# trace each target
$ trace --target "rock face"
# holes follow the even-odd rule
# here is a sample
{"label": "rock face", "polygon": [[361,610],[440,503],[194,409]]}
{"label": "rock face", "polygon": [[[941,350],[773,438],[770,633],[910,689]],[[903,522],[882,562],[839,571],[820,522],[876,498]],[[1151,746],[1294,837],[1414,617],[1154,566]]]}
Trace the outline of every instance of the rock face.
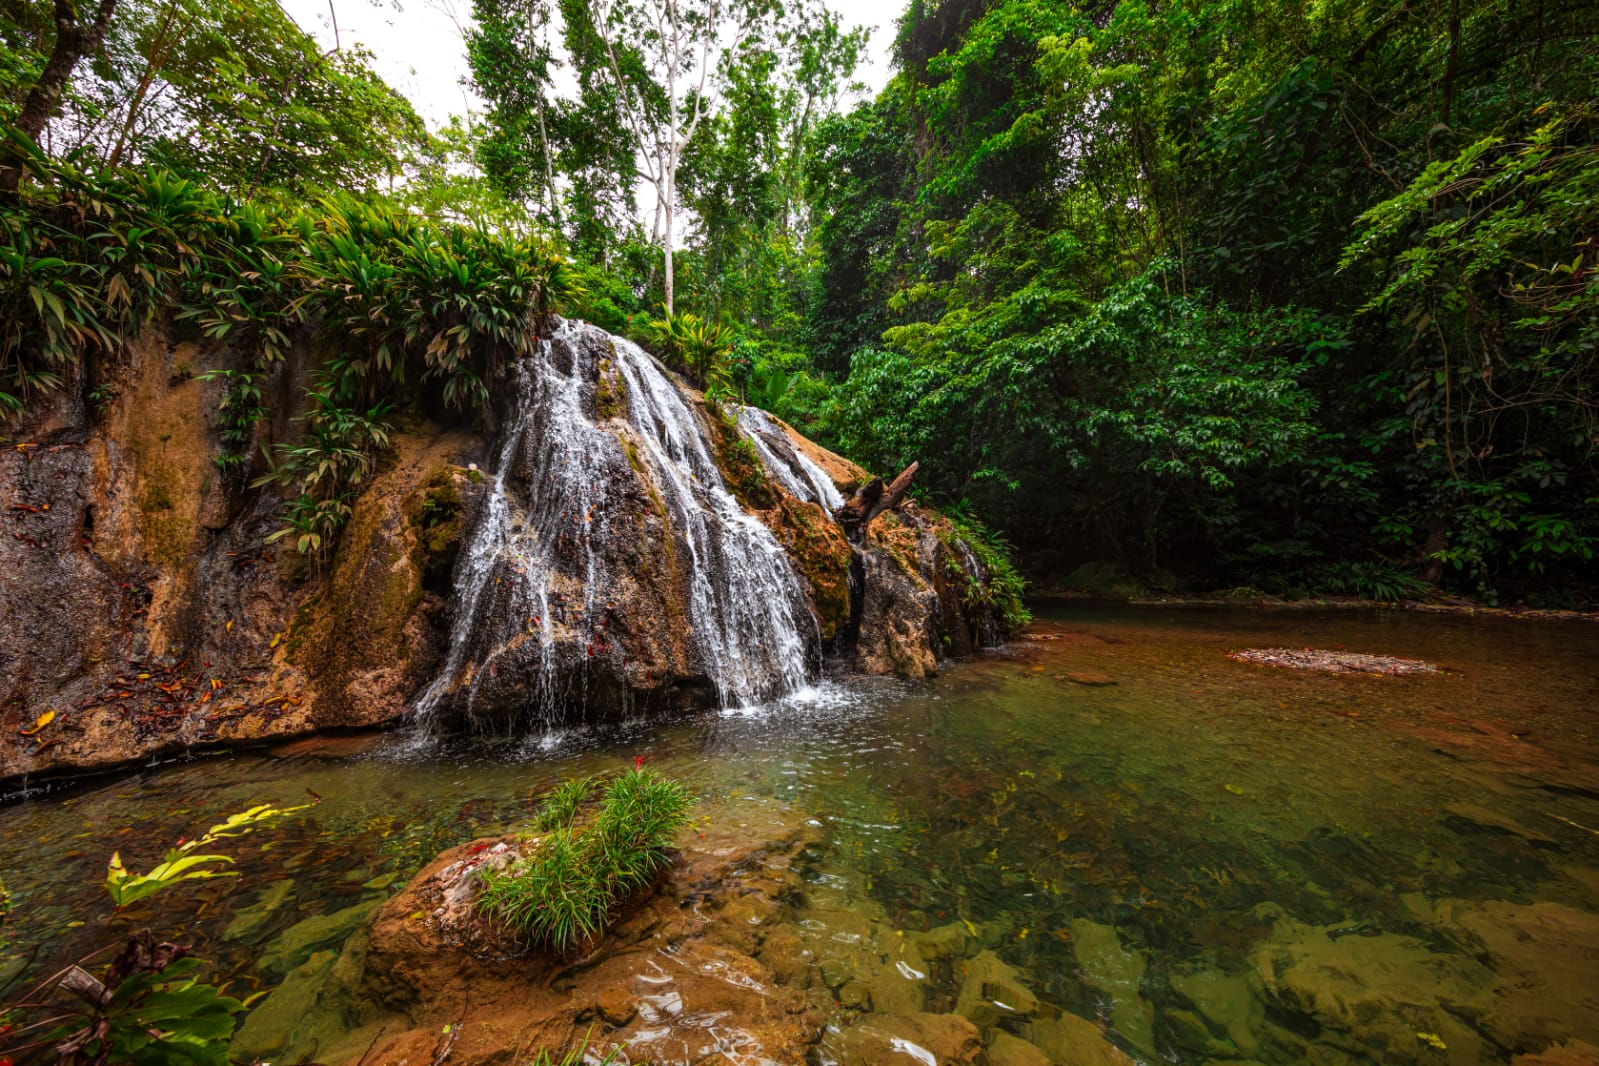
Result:
{"label": "rock face", "polygon": [[397,416],[391,449],[361,489],[331,562],[316,571],[285,542],[267,546],[283,504],[276,492],[249,487],[274,442],[294,440],[313,351],[302,343],[265,385],[270,415],[256,429],[255,471],[225,474],[212,462],[220,447],[212,422],[223,387],[200,376],[225,364],[227,353],[167,342],[159,328],[130,350],[88,401],[88,381],[0,433],[0,779],[14,785],[45,775],[112,766],[158,752],[392,722],[420,707],[446,728],[515,729],[520,722],[751,702],[794,689],[814,676],[824,656],[839,656],[862,670],[926,676],[942,657],[1002,640],[998,621],[971,593],[987,576],[945,521],[910,502],[880,517],[852,544],[830,512],[866,475],[755,408],[712,407],[633,345],[591,327],[568,322],[494,389],[499,404],[477,416],[490,430],[439,425],[419,410]]}

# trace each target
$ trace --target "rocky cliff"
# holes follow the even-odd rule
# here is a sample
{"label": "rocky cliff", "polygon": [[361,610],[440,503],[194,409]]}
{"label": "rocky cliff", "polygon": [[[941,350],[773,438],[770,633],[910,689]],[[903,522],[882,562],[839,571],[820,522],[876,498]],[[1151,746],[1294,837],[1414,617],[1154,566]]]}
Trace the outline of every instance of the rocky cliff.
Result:
{"label": "rocky cliff", "polygon": [[[331,559],[317,568],[285,542],[268,545],[283,503],[279,494],[218,470],[215,413],[222,387],[200,375],[226,363],[227,353],[169,341],[159,329],[53,403],[0,433],[0,775],[14,788],[40,776],[95,769],[163,753],[330,729],[386,725],[420,709],[441,728],[518,729],[523,722],[766,700],[809,682],[827,657],[867,671],[926,676],[942,657],[1001,640],[1000,620],[979,594],[988,575],[946,520],[909,500],[848,537],[830,512],[868,476],[761,411],[710,404],[629,342],[568,322],[494,386],[495,401],[469,424],[444,424],[417,407],[396,417],[390,448],[361,489]],[[301,344],[265,386],[269,416],[257,429],[256,472],[273,443],[296,438],[302,390],[316,353]]]}

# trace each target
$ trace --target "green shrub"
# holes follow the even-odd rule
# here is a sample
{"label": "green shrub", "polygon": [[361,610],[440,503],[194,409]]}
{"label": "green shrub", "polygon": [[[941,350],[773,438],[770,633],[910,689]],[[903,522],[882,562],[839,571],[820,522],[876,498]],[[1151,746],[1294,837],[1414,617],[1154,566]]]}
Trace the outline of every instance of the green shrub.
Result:
{"label": "green shrub", "polygon": [[1388,562],[1352,562],[1344,561],[1313,568],[1310,576],[1315,588],[1320,592],[1350,595],[1365,599],[1386,602],[1425,598],[1433,588],[1414,574]]}
{"label": "green shrub", "polygon": [[599,936],[617,903],[643,886],[668,862],[667,849],[676,833],[687,824],[688,792],[680,785],[637,767],[611,779],[585,778],[567,782],[551,791],[535,822],[547,834],[531,843],[527,856],[507,869],[489,873],[478,905],[480,912],[532,943],[563,951]]}
{"label": "green shrub", "polygon": [[1007,633],[1013,633],[1030,622],[1032,617],[1023,600],[1026,583],[1011,561],[1012,548],[1003,536],[985,525],[957,504],[946,509],[945,514],[956,536],[976,557],[986,573],[986,581],[975,580],[962,566],[954,565],[952,575],[965,583],[964,599],[969,607],[993,610],[998,614]]}

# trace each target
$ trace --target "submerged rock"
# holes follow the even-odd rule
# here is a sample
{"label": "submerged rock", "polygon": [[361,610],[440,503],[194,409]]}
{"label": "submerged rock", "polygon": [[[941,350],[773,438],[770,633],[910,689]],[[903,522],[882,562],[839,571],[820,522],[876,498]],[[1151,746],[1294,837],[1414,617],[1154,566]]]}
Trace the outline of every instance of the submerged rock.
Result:
{"label": "submerged rock", "polygon": [[656,888],[627,902],[609,930],[580,957],[526,951],[501,929],[499,948],[458,936],[462,921],[471,921],[474,873],[514,850],[500,837],[454,848],[441,855],[373,915],[338,956],[312,955],[250,1013],[230,1049],[232,1057],[329,1063],[436,1061],[445,1037],[454,1034],[447,1061],[458,1066],[490,1066],[545,1047],[559,1054],[587,1043],[598,1056],[621,1047],[632,1061],[695,1062],[732,1050],[750,1061],[803,1063],[822,1028],[827,994],[766,963],[765,933],[749,939],[749,930],[789,928],[774,921],[799,883],[789,863],[815,831],[785,811],[756,807],[723,817],[685,846]]}
{"label": "submerged rock", "polygon": [[983,1061],[984,1046],[977,1028],[967,1019],[957,1014],[916,1013],[908,1015],[871,1015],[846,1028],[836,1038],[833,1049],[841,1066],[975,1066]]}

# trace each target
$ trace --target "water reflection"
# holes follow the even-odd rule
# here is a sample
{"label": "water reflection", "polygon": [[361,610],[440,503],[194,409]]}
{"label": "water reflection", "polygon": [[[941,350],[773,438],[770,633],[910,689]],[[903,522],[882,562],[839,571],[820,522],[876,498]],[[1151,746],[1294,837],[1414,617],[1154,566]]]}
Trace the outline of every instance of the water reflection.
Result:
{"label": "water reflection", "polygon": [[[524,820],[537,793],[562,777],[614,768],[637,755],[690,783],[713,813],[722,798],[774,798],[808,814],[824,829],[824,843],[804,853],[793,924],[844,1015],[960,1011],[988,1030],[1050,1048],[1085,1018],[1142,1061],[1494,1062],[1573,1037],[1599,1044],[1599,1008],[1580,990],[1599,986],[1599,776],[1594,769],[1596,629],[1372,613],[1054,611],[1010,653],[955,666],[933,683],[834,678],[769,707],[467,744],[385,737],[356,752],[316,743],[173,766],[68,797],[46,797],[0,809],[0,869],[16,896],[14,970],[34,943],[65,961],[114,939],[116,921],[92,888],[111,849],[146,867],[177,837],[254,803],[321,797],[317,807],[238,848],[243,877],[184,888],[169,912],[195,914],[178,929],[243,990],[272,987],[296,959],[337,942],[438,850]],[[1227,661],[1228,650],[1265,643],[1342,648],[1427,659],[1447,668],[1436,676],[1397,678],[1301,674]],[[737,1019],[705,1018],[739,1046]],[[1115,684],[1080,685],[1068,677],[1103,673]]]}

